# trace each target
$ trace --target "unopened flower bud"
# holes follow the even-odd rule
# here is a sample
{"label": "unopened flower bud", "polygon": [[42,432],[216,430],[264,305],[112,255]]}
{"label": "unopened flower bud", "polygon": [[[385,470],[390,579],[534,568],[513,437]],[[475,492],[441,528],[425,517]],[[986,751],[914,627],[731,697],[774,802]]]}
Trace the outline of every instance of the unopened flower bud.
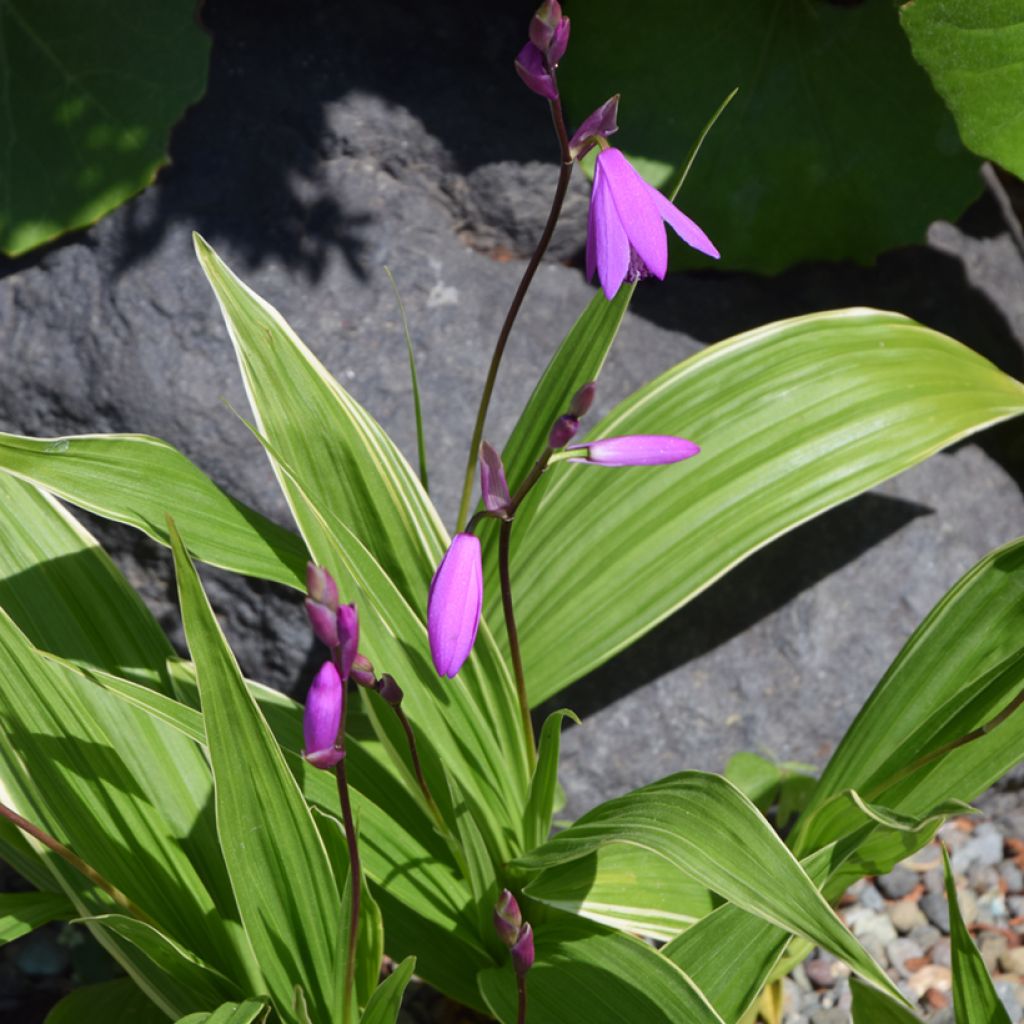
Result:
{"label": "unopened flower bud", "polygon": [[349,677],[358,652],[359,634],[359,625],[356,604],[340,605],[336,615],[338,638],[337,645],[338,651],[339,669],[343,681],[347,681]]}
{"label": "unopened flower bud", "polygon": [[523,923],[521,912],[518,904],[513,894],[507,888],[503,890],[493,910],[493,921],[496,932],[504,944],[510,948],[514,946],[519,936]]}
{"label": "unopened flower bud", "polygon": [[456,534],[433,578],[429,591],[427,620],[430,649],[435,668],[441,677],[453,678],[457,674],[470,654],[477,634],[482,606],[483,585],[480,541],[473,534],[461,532]]}
{"label": "unopened flower bud", "polygon": [[485,440],[480,446],[480,473],[483,504],[488,512],[501,514],[511,503],[511,498],[501,458],[498,452]]}
{"label": "unopened flower bud", "polygon": [[590,381],[582,386],[573,397],[570,404],[569,414],[579,419],[583,418],[591,408],[596,394],[596,381]]}
{"label": "unopened flower bud", "polygon": [[568,460],[615,467],[669,464],[698,455],[700,448],[695,443],[679,437],[663,435],[628,435],[601,439],[585,444],[569,446],[568,451],[581,451],[583,456]]}
{"label": "unopened flower bud", "polygon": [[388,674],[384,674],[380,679],[377,685],[378,692],[382,699],[388,704],[395,707],[401,704],[404,695],[402,690],[393,677]]}
{"label": "unopened flower bud", "polygon": [[361,686],[374,689],[377,685],[377,680],[373,665],[365,656],[360,653],[355,656],[350,672],[349,678]]}
{"label": "unopened flower bud", "polygon": [[513,966],[517,974],[521,977],[527,973],[533,964],[535,957],[533,932],[530,923],[525,923],[521,928],[515,943],[510,950]]}
{"label": "unopened flower bud", "polygon": [[337,611],[308,597],[304,602],[307,615],[312,629],[318,640],[331,649],[338,645]]}
{"label": "unopened flower bud", "polygon": [[337,609],[339,602],[339,594],[336,582],[326,569],[309,562],[307,566],[306,580],[307,584],[307,593],[310,599],[317,603],[325,606],[332,611]]}
{"label": "unopened flower bud", "polygon": [[515,69],[519,76],[526,86],[536,93],[550,100],[558,99],[558,91],[543,54],[532,42],[527,42],[515,59]]}
{"label": "unopened flower bud", "polygon": [[545,0],[537,10],[530,22],[529,31],[530,40],[547,59],[551,65],[557,64],[565,52],[568,43],[570,27],[569,19],[563,16],[559,0]]}
{"label": "unopened flower bud", "polygon": [[548,446],[553,449],[561,449],[575,436],[579,428],[579,420],[573,415],[563,415],[556,420],[549,433]]}
{"label": "unopened flower bud", "polygon": [[304,714],[304,758],[316,767],[326,769],[333,767],[344,757],[344,750],[339,748],[339,742],[343,742],[339,735],[344,699],[344,686],[334,662],[327,661],[321,668],[316,676],[308,694]]}
{"label": "unopened flower bud", "polygon": [[585,118],[571,138],[569,144],[570,155],[575,159],[580,159],[602,138],[606,139],[617,131],[617,113],[620,96],[616,94]]}

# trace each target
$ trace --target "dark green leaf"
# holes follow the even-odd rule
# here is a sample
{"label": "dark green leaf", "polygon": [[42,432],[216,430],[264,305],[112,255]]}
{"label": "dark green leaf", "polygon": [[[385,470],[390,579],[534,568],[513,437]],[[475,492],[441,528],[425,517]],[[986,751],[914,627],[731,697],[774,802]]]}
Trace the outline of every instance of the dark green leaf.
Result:
{"label": "dark green leaf", "polygon": [[17,892],[13,893],[0,893],[0,944],[10,942],[53,920],[66,920],[76,916],[76,910],[65,896],[50,892]]}
{"label": "dark green leaf", "polygon": [[569,709],[561,709],[549,715],[543,725],[540,736],[537,761],[527,800],[524,831],[524,849],[529,850],[546,841],[550,833],[558,776],[561,726],[566,717],[579,724],[579,717]]}
{"label": "dark green leaf", "polygon": [[920,1024],[920,1018],[911,1013],[904,1007],[876,989],[866,985],[856,978],[852,978],[850,985],[853,997],[852,1010],[853,1024]]}
{"label": "dark green leaf", "polygon": [[403,996],[416,965],[416,957],[407,957],[397,966],[393,972],[376,990],[370,1000],[360,1020],[360,1024],[396,1024]]}
{"label": "dark green leaf", "polygon": [[43,1024],[167,1024],[167,1015],[160,1011],[141,991],[134,982],[128,979],[115,980],[86,986],[76,989],[62,999],[46,1016]]}

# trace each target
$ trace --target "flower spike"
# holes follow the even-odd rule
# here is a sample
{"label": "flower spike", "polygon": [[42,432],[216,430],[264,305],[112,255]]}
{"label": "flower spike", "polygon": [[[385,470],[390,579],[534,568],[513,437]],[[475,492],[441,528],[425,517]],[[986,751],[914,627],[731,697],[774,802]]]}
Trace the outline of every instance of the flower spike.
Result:
{"label": "flower spike", "polygon": [[304,758],[317,768],[330,769],[345,757],[344,750],[337,745],[343,740],[339,735],[344,699],[344,687],[339,673],[333,662],[328,661],[319,669],[308,694],[304,714]]}
{"label": "flower spike", "polygon": [[615,467],[670,464],[695,456],[700,452],[700,447],[691,441],[679,437],[664,435],[627,435],[600,439],[589,443],[568,446],[567,451],[580,451],[581,455],[568,461]]}
{"label": "flower spike", "polygon": [[624,280],[635,281],[651,275],[663,280],[667,271],[668,255],[667,242],[663,222],[668,224],[688,245],[714,258],[719,258],[719,252],[699,226],[674,206],[666,197],[646,182],[617,149],[607,147],[598,154],[590,204],[586,253],[586,272],[589,280],[597,272],[606,297],[611,301]]}
{"label": "flower spike", "polygon": [[485,440],[480,446],[480,471],[482,498],[485,509],[490,513],[501,514],[512,502],[501,458],[498,452]]}
{"label": "flower spike", "polygon": [[482,605],[483,586],[480,542],[473,534],[463,532],[455,535],[432,581],[428,598],[428,631],[431,654],[436,670],[441,677],[453,678],[457,674],[471,652],[478,629]]}

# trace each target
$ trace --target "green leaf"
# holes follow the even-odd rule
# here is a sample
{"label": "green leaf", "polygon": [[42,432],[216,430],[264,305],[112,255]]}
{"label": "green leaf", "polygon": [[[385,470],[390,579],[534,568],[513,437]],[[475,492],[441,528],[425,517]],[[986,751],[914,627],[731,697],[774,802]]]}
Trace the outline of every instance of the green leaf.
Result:
{"label": "green leaf", "polygon": [[261,1022],[267,1017],[268,1007],[264,1001],[255,999],[249,999],[242,1003],[226,1002],[210,1013],[202,1012],[191,1014],[180,1019],[176,1024],[253,1024],[256,1020]]}
{"label": "green leaf", "polygon": [[[579,918],[553,911],[535,930],[536,961],[527,976],[528,1020],[537,1024],[564,1024],[571,1021],[584,1021],[588,1024],[622,1024],[623,1020],[654,1024],[724,1024],[722,1020],[683,972],[642,941]],[[515,1022],[517,1005],[515,977],[510,966],[483,970],[478,977],[481,991],[492,1013],[505,1024]]]}
{"label": "green leaf", "polygon": [[579,717],[569,709],[561,709],[550,714],[545,721],[540,734],[537,761],[528,796],[525,814],[524,847],[527,851],[546,841],[550,833],[558,778],[561,726],[566,717],[580,725]]}
{"label": "green leaf", "polygon": [[[895,314],[858,309],[815,314],[768,325],[717,344],[678,365],[621,403],[588,437],[643,433],[668,433],[689,437],[703,446],[700,456],[674,466],[620,469],[559,464],[512,556],[517,612],[531,702],[541,701],[630,644],[749,554],[807,519],[859,493],[979,429],[1024,412],[1024,387],[957,342]],[[569,589],[588,614],[571,621],[553,612]]]}
{"label": "green leaf", "polygon": [[[683,194],[681,207],[705,229],[722,253],[721,267],[775,273],[796,262],[814,259],[855,259],[865,263],[889,247],[922,241],[927,224],[940,217],[954,220],[980,192],[976,160],[960,144],[953,119],[912,57],[893,4],[749,3],[744,0],[659,4],[640,17],[623,17],[615,0],[590,0],[586,18],[573,19],[572,55],[559,70],[559,79],[572,121],[577,123],[614,91],[623,93],[622,131],[613,140],[655,185],[668,181],[681,141],[691,139],[725,93],[737,86],[740,93],[708,138]],[[712,264],[706,257],[687,254],[679,262],[704,268]]]}
{"label": "green leaf", "polygon": [[302,540],[221,491],[205,474],[173,447],[156,438],[143,435],[89,435],[42,439],[0,433],[0,468],[93,513],[135,527],[163,545],[169,545],[165,519],[169,514],[189,536],[195,558],[237,573],[274,581],[304,591],[307,555]]}
{"label": "green leaf", "polygon": [[978,154],[996,161],[1018,176],[1024,175],[1024,67],[1021,56],[1024,45],[1024,4],[1019,0],[989,0],[983,4],[972,0],[915,0],[900,7],[900,21],[910,40],[914,57],[927,71],[936,90],[952,112],[964,143]]}
{"label": "green leaf", "polygon": [[60,1000],[46,1016],[44,1024],[138,1024],[167,1024],[167,1015],[158,1009],[130,979],[117,979],[101,983],[83,986],[73,991]]}
{"label": "green leaf", "polygon": [[741,751],[732,756],[726,766],[724,776],[734,785],[764,814],[774,802],[782,780],[782,773],[778,764],[751,752]]}
{"label": "green leaf", "polygon": [[625,931],[667,942],[712,911],[716,901],[709,890],[660,856],[639,847],[616,844],[600,848],[594,854],[544,870],[526,886],[525,892],[531,899]]}
{"label": "green leaf", "polygon": [[920,1024],[920,1018],[911,1013],[903,1006],[877,990],[866,985],[856,978],[851,978],[850,985],[853,998],[852,1007],[853,1024]]}
{"label": "green leaf", "polygon": [[803,869],[769,825],[742,793],[721,777],[699,772],[683,772],[598,806],[540,848],[517,859],[516,866],[528,870],[537,870],[588,855],[606,844],[617,843],[642,847],[664,858],[681,871],[733,903],[834,953],[872,982],[898,995],[889,978],[850,934]]}
{"label": "green leaf", "polygon": [[218,834],[243,924],[262,970],[277,1012],[285,1020],[294,1020],[293,985],[302,985],[316,1020],[333,1021],[341,1008],[339,895],[327,855],[305,801],[263,716],[249,693],[175,529],[171,535],[185,633],[196,667],[213,775]]}
{"label": "green leaf", "polygon": [[983,1021],[987,1024],[1011,1024],[1010,1018],[996,992],[984,962],[965,925],[959,907],[955,882],[946,849],[943,847],[946,892],[949,909],[953,981],[953,1000],[957,1020],[966,1022]]}
{"label": "green leaf", "polygon": [[416,957],[406,957],[376,990],[368,1003],[360,1020],[361,1024],[396,1024],[405,990],[416,966]]}
{"label": "green leaf", "polygon": [[166,145],[171,127],[205,90],[210,39],[197,20],[195,0],[177,0],[141,8],[130,0],[107,0],[100,11],[72,0],[6,0],[0,7],[0,64],[5,68],[0,142],[0,250],[14,256],[95,221],[152,182],[158,168],[167,162]]}
{"label": "green leaf", "polygon": [[828,806],[844,790],[855,789],[866,801],[912,818],[920,818],[950,800],[970,801],[1016,764],[1024,747],[1024,715],[1017,713],[962,746],[952,746],[975,730],[986,730],[1024,689],[1024,540],[1017,540],[986,556],[944,596],[909,640],[866,703],[832,757],[790,842],[797,852],[809,851],[848,827]]}
{"label": "green leaf", "polygon": [[498,947],[492,925],[492,914],[499,892],[495,866],[482,831],[466,800],[461,786],[453,774],[446,772],[459,842],[466,865],[468,879],[473,895],[478,934],[491,940],[491,945]]}
{"label": "green leaf", "polygon": [[66,920],[77,915],[75,909],[65,896],[50,892],[17,892],[15,893],[0,893],[0,945],[12,941],[53,920]]}

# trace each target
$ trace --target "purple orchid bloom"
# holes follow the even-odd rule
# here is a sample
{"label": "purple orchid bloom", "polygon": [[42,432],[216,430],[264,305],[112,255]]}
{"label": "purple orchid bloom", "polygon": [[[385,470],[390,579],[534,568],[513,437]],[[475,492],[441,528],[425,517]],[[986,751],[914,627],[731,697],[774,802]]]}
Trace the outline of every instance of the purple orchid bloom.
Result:
{"label": "purple orchid bloom", "polygon": [[330,769],[345,757],[344,750],[338,747],[340,739],[339,735],[344,699],[344,687],[339,673],[332,661],[324,662],[316,676],[308,694],[304,714],[304,756],[308,762],[318,768]]}
{"label": "purple orchid bloom", "polygon": [[569,446],[566,451],[580,451],[582,456],[568,460],[615,467],[670,464],[695,456],[700,452],[700,447],[691,441],[671,435],[627,435],[600,439],[588,443]]}
{"label": "purple orchid bloom", "polygon": [[471,652],[478,629],[482,605],[483,586],[480,542],[473,534],[462,532],[456,534],[435,574],[429,591],[427,620],[430,649],[435,668],[441,677],[452,678],[458,673]]}
{"label": "purple orchid bloom", "polygon": [[668,249],[663,222],[668,224],[685,243],[711,257],[718,258],[719,252],[699,226],[679,210],[655,188],[648,184],[616,148],[602,148],[597,157],[588,222],[586,254],[586,272],[589,280],[597,272],[606,297],[611,300],[625,280],[635,281],[649,275],[663,280],[667,271]]}

